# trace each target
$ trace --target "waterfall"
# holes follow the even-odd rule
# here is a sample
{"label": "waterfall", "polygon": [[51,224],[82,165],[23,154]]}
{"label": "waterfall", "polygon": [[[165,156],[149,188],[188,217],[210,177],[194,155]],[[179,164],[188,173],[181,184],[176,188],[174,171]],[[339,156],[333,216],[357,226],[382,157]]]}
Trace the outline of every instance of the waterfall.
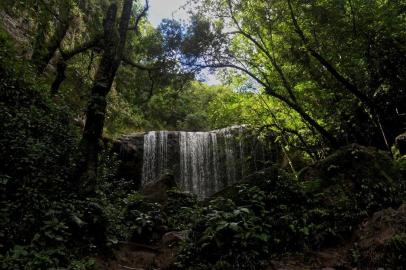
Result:
{"label": "waterfall", "polygon": [[142,185],[157,181],[167,170],[171,170],[180,189],[196,194],[201,198],[207,197],[242,179],[249,172],[250,168],[257,168],[257,164],[251,164],[246,160],[256,160],[256,152],[253,152],[251,143],[245,146],[245,126],[236,126],[207,132],[159,131],[154,131],[146,133],[144,137],[142,181]]}
{"label": "waterfall", "polygon": [[217,168],[218,164],[217,153],[217,136],[215,133],[203,132],[180,132],[180,138],[179,142],[180,148],[180,187],[186,190],[196,194],[202,197],[206,197],[210,195],[218,189],[218,175]]}
{"label": "waterfall", "polygon": [[213,184],[213,192],[215,192],[221,189],[219,177],[219,173],[218,169],[219,165],[218,151],[217,134],[215,133],[210,133],[211,142],[212,142],[211,148],[212,154],[212,162],[213,162],[211,167],[213,172],[212,174],[213,178],[212,180]]}
{"label": "waterfall", "polygon": [[165,173],[168,168],[168,131],[163,131],[155,132],[157,131],[152,131],[144,135],[144,149],[143,158],[142,181],[142,185],[158,180],[161,175]]}

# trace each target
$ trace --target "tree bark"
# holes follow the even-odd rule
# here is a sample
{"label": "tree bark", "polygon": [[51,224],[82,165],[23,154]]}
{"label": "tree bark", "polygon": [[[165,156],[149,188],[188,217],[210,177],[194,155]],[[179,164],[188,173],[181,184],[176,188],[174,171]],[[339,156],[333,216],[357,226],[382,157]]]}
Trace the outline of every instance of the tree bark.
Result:
{"label": "tree bark", "polygon": [[51,86],[51,93],[52,95],[56,95],[58,93],[60,86],[65,79],[66,77],[65,73],[67,65],[65,61],[63,59],[59,59],[57,65],[57,74]]}

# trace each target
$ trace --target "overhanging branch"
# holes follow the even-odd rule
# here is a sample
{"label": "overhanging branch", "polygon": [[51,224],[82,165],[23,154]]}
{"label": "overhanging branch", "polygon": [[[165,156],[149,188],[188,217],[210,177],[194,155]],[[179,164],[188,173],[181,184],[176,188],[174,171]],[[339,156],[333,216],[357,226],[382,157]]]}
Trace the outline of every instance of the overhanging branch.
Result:
{"label": "overhanging branch", "polygon": [[89,41],[82,44],[76,47],[71,50],[67,51],[64,51],[61,47],[60,49],[61,55],[64,61],[68,61],[69,60],[76,55],[77,55],[86,51],[92,48],[97,47],[99,46],[102,39],[102,35],[97,35],[97,36]]}
{"label": "overhanging branch", "polygon": [[278,74],[284,86],[293,102],[297,103],[297,100],[293,90],[284,73],[281,67],[277,62],[276,60],[271,54],[266,47],[266,44],[263,39],[260,33],[258,32],[259,37],[262,43],[262,44],[255,38],[250,34],[243,30],[235,16],[232,6],[232,0],[228,0],[227,2],[231,18],[238,30],[236,33],[240,34],[246,38],[254,44],[270,61],[273,67],[274,67]]}
{"label": "overhanging branch", "polygon": [[149,1],[147,0],[145,1],[145,5],[141,13],[136,17],[135,24],[127,29],[131,31],[131,30],[136,32],[137,34],[138,32],[138,27],[140,22],[142,18],[146,16],[149,9]]}
{"label": "overhanging branch", "polygon": [[59,48],[60,54],[60,56],[57,63],[57,73],[55,78],[51,86],[51,93],[54,95],[58,93],[61,84],[62,84],[66,77],[65,73],[67,66],[67,61],[68,61],[75,56],[84,52],[92,48],[99,46],[101,41],[102,41],[102,37],[101,35],[97,35],[97,36],[89,41],[82,44],[68,51],[65,51],[61,48]]}
{"label": "overhanging branch", "polygon": [[288,98],[281,94],[273,90],[270,85],[263,81],[257,76],[252,72],[240,66],[229,63],[220,63],[216,64],[194,65],[203,68],[232,68],[243,72],[248,75],[254,80],[264,87],[265,92],[269,95],[279,100],[298,113],[302,118],[306,122],[316,129],[330,144],[333,148],[337,149],[340,145],[336,138],[331,134],[314,119],[297,103]]}
{"label": "overhanging branch", "polygon": [[145,64],[138,63],[134,61],[129,57],[127,56],[123,56],[122,61],[125,64],[130,66],[141,70],[148,71],[158,70],[161,68],[159,67],[149,66],[143,65]]}

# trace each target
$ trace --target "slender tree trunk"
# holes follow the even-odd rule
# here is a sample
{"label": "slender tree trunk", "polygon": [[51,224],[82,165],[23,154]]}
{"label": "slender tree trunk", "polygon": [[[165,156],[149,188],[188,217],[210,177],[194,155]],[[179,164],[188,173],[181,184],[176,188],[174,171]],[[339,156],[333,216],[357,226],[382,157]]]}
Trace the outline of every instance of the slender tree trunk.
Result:
{"label": "slender tree trunk", "polygon": [[[382,135],[383,140],[389,152],[391,151],[384,128],[380,120],[379,111],[372,99],[371,99],[357,87],[357,85],[351,82],[336,69],[330,62],[314,49],[310,46],[308,40],[300,26],[294,13],[292,4],[290,0],[288,0],[288,4],[291,16],[292,21],[296,32],[301,39],[307,51],[341,84],[363,104],[365,108],[367,113],[371,119],[373,123]],[[355,30],[355,21],[353,21]],[[350,1],[352,12],[352,5]]]}
{"label": "slender tree trunk", "polygon": [[334,136],[323,127],[314,119],[301,108],[303,107],[301,107],[295,103],[291,102],[287,100],[283,100],[286,104],[299,114],[302,118],[305,121],[311,126],[315,128],[319,133],[330,145],[333,149],[338,149],[341,145]]}
{"label": "slender tree trunk", "polygon": [[60,11],[60,17],[57,18],[58,22],[55,27],[54,31],[50,37],[48,42],[46,42],[46,29],[48,22],[42,22],[39,27],[40,27],[38,34],[36,38],[36,42],[33,53],[32,58],[32,62],[35,66],[37,70],[38,74],[42,74],[60,46],[62,41],[65,37],[70,25],[70,5],[67,1],[63,1],[59,9]]}
{"label": "slender tree trunk", "polygon": [[60,86],[65,79],[66,77],[65,73],[67,66],[66,62],[62,59],[59,59],[57,63],[57,74],[51,86],[51,93],[52,95],[56,95],[58,93]]}

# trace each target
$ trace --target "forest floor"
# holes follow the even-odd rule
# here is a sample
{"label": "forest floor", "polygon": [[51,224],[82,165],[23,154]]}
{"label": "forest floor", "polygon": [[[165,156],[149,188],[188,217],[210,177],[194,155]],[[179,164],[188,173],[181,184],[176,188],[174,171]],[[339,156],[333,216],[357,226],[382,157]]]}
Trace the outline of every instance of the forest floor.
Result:
{"label": "forest floor", "polygon": [[[360,224],[358,229],[350,240],[345,243],[335,247],[328,248],[318,251],[309,252],[300,256],[286,257],[279,261],[272,261],[266,270],[293,270],[320,269],[324,270],[341,269],[376,269],[370,268],[369,264],[381,259],[382,254],[384,254],[388,248],[388,243],[396,234],[404,232],[406,221],[406,204],[403,204],[396,210],[390,208],[375,213],[372,218],[366,220]],[[359,267],[353,267],[354,261],[359,261]]]}
{"label": "forest floor", "polygon": [[[406,204],[402,204],[397,210],[389,208],[375,213],[372,218],[363,221],[359,226],[359,228],[347,242],[334,246],[322,249],[318,251],[309,251],[299,255],[294,255],[288,256],[275,260],[270,260],[266,270],[321,270],[348,269],[352,270],[359,269],[373,269],[368,266],[369,263],[380,259],[381,254],[384,253],[388,243],[395,235],[403,232],[406,225]],[[158,245],[154,246],[147,245],[129,242],[124,242],[120,243],[119,248],[115,251],[114,258],[109,260],[98,258],[99,267],[103,270],[124,270],[175,269],[172,264],[175,260],[179,250],[179,244],[184,237],[184,232],[168,232],[162,239]],[[353,264],[355,260],[361,262],[361,267],[354,267]]]}
{"label": "forest floor", "polygon": [[114,252],[114,258],[109,260],[104,258],[98,258],[98,264],[101,270],[126,270],[130,269],[136,270],[159,269],[173,269],[172,266],[175,260],[179,250],[179,242],[184,239],[183,232],[168,232],[163,237],[159,243],[155,246],[129,242],[121,242],[118,249]]}

